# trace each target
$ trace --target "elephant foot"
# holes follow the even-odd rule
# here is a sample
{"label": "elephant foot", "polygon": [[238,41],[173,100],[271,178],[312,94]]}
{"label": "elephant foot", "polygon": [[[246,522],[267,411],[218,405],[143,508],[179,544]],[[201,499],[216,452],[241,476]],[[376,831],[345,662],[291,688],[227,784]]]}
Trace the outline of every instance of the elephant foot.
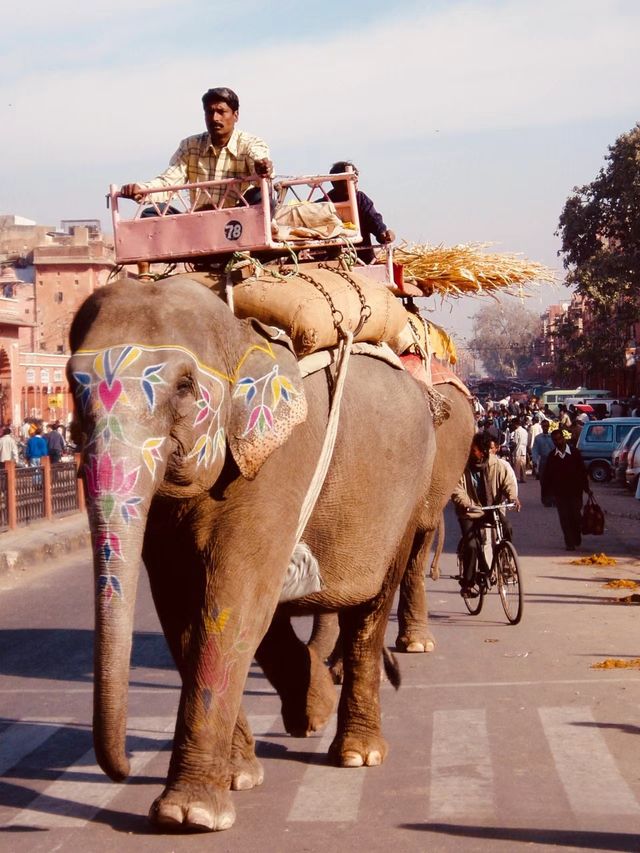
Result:
{"label": "elephant foot", "polygon": [[429,653],[435,651],[435,639],[432,633],[426,628],[421,631],[411,631],[397,637],[395,645],[396,651],[408,653]]}
{"label": "elephant foot", "polygon": [[333,714],[337,701],[336,692],[332,678],[324,663],[314,651],[308,648],[310,668],[309,675],[309,684],[306,694],[287,700],[283,698],[282,709],[282,714],[285,730],[294,737],[307,737],[325,726]]}
{"label": "elephant foot", "polygon": [[154,826],[164,831],[205,832],[229,829],[235,821],[235,812],[229,791],[201,786],[195,786],[185,790],[165,789],[162,795],[155,800],[150,810],[149,817]]}
{"label": "elephant foot", "polygon": [[354,735],[336,736],[329,749],[329,759],[332,764],[341,767],[377,766],[382,764],[388,752],[387,742],[379,735],[372,736]]}
{"label": "elephant foot", "polygon": [[264,770],[261,764],[258,760],[255,755],[249,756],[231,756],[231,790],[237,791],[250,789],[258,786],[262,784],[264,779]]}

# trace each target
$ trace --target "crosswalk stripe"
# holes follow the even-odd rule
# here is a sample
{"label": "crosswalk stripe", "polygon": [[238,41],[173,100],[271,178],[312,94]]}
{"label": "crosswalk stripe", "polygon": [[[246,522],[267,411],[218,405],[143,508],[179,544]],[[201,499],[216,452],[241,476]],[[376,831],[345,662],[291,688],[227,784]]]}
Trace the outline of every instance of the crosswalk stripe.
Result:
{"label": "crosswalk stripe", "polygon": [[[9,827],[26,826],[45,829],[82,827],[123,790],[123,786],[118,786],[104,776],[102,769],[96,764],[93,750],[89,750],[69,769],[63,773],[39,795],[35,799],[29,807],[19,812],[4,825]],[[133,735],[132,741],[129,745],[133,752],[131,759],[131,776],[139,775],[168,739],[176,722],[171,718],[138,718],[130,722],[129,732]],[[143,752],[140,748],[142,740],[157,742],[158,748],[150,750],[146,744]],[[87,781],[88,776],[102,778],[106,781]],[[80,774],[83,778],[78,780]]]}
{"label": "crosswalk stripe", "polygon": [[[367,772],[367,768],[342,768],[313,764],[306,769],[288,816],[288,822],[348,822],[357,820],[363,785]],[[335,729],[325,733],[317,744],[316,755],[326,753],[335,735]]]}
{"label": "crosswalk stripe", "polygon": [[596,815],[640,815],[640,806],[629,786],[621,775],[593,716],[590,707],[548,707],[538,709],[546,737],[552,752],[558,773],[574,813]]}
{"label": "crosswalk stripe", "polygon": [[34,751],[53,735],[63,724],[70,722],[66,720],[49,720],[45,722],[33,721],[22,721],[14,723],[7,727],[0,736],[2,747],[2,753],[0,757],[0,776],[16,765],[25,757]]}
{"label": "crosswalk stripe", "polygon": [[[32,801],[29,807],[22,810],[7,822],[6,826],[36,825],[40,828],[77,828],[83,826],[122,792],[122,788],[106,778],[101,768],[96,764],[93,750],[89,750]],[[175,724],[174,717],[158,718],[133,718],[129,723],[128,732],[131,737],[128,745],[132,752],[130,778],[140,774],[163,746],[168,743]],[[55,724],[37,726],[22,722],[11,725],[3,733],[3,743],[7,743],[8,749],[3,749],[0,773],[16,765],[26,755],[33,751],[55,733],[67,720]],[[279,714],[251,715],[247,718],[255,736],[266,736],[273,727]],[[142,739],[157,742],[159,748],[149,750],[146,743],[145,750],[135,749]],[[96,777],[101,781],[93,781],[90,777]],[[39,816],[34,820],[34,813]]]}
{"label": "crosswalk stripe", "polygon": [[254,736],[265,736],[269,734],[280,714],[272,714],[270,715],[248,715],[247,720],[248,718],[249,725]]}
{"label": "crosswalk stripe", "polygon": [[431,755],[431,778],[429,819],[436,820],[463,814],[470,818],[493,817],[495,812],[493,792],[493,776],[485,710],[443,710],[433,712],[433,735]]}

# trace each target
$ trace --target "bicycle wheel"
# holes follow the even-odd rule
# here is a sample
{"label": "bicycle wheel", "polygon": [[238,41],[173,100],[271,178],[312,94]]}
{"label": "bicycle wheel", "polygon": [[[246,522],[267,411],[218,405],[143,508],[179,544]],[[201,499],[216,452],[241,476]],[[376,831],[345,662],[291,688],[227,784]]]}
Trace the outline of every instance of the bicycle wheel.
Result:
{"label": "bicycle wheel", "polygon": [[[478,594],[473,597],[466,597],[462,596],[466,607],[468,611],[471,615],[475,615],[479,614],[482,608],[484,599],[484,588],[476,582],[473,587],[473,592]],[[459,577],[462,578],[464,573],[461,555],[458,555],[458,563]]]}
{"label": "bicycle wheel", "polygon": [[521,620],[523,608],[523,592],[520,575],[518,556],[515,548],[510,541],[503,540],[499,545],[494,556],[493,564],[495,568],[499,594],[506,617],[511,624],[517,624]]}

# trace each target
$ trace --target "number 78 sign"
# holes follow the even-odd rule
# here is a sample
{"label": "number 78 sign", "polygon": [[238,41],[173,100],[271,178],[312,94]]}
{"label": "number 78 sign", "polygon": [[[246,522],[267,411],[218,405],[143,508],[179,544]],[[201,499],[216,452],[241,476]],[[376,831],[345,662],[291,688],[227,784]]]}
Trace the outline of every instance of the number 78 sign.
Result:
{"label": "number 78 sign", "polygon": [[224,227],[224,233],[227,240],[232,241],[237,241],[241,237],[243,230],[242,224],[236,220],[230,220]]}

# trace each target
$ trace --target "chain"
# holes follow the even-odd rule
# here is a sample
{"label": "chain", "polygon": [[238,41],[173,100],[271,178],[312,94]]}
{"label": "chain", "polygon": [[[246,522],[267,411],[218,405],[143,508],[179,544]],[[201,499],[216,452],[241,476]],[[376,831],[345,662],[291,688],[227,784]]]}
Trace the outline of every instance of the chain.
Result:
{"label": "chain", "polygon": [[296,275],[314,286],[324,297],[329,305],[332,315],[334,327],[341,338],[346,338],[346,333],[342,327],[344,320],[344,315],[335,305],[330,295],[322,283],[314,279],[310,276],[299,271]]}
{"label": "chain", "polygon": [[367,303],[364,293],[360,285],[347,273],[343,270],[329,266],[323,263],[319,263],[318,267],[335,273],[347,281],[355,290],[358,296],[361,305],[360,314],[360,319],[357,327],[354,331],[354,340],[362,329],[367,320],[370,318],[372,312],[371,308]]}

